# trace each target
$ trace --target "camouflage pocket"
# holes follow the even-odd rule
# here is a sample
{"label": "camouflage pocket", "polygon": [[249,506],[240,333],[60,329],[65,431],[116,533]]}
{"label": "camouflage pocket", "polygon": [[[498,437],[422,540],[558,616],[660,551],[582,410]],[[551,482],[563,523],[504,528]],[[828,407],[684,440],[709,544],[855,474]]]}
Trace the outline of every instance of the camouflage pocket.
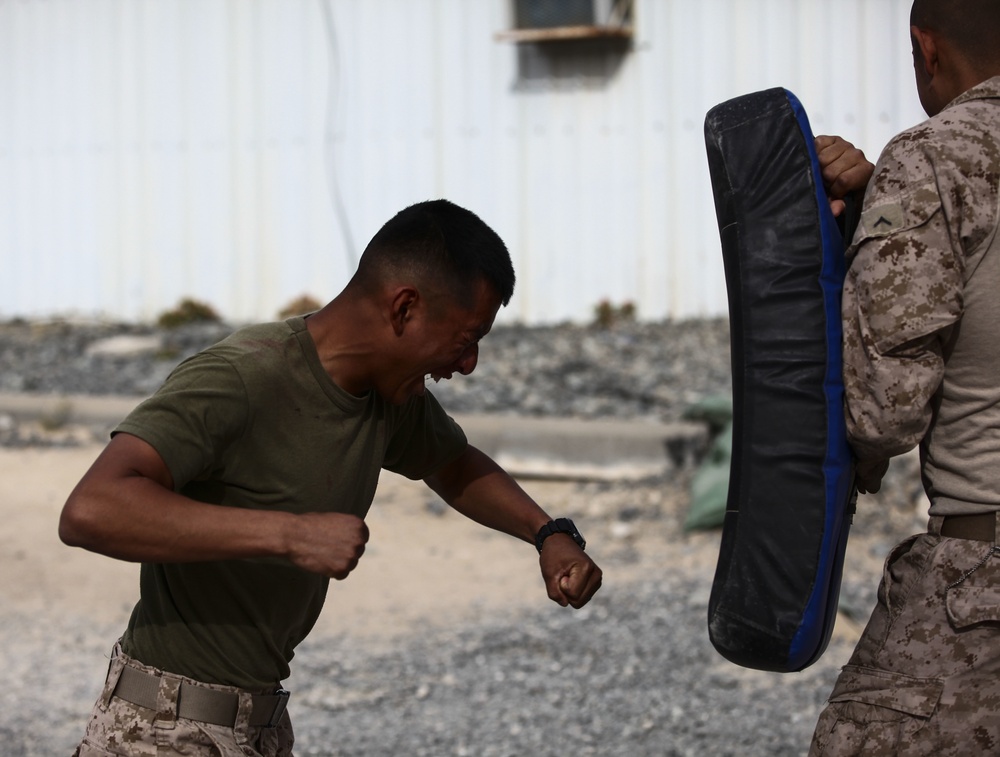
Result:
{"label": "camouflage pocket", "polygon": [[954,630],[965,630],[980,624],[995,624],[1000,622],[1000,589],[997,585],[996,555],[995,546],[981,562],[948,587],[946,591],[945,603],[948,620]]}
{"label": "camouflage pocket", "polygon": [[943,680],[920,678],[848,664],[843,670],[831,695],[828,706],[820,716],[809,752],[809,757],[855,756],[874,757],[897,757],[902,754],[914,757],[943,757],[971,753],[940,750],[936,738],[927,738],[935,729],[934,717],[944,688]]}
{"label": "camouflage pocket", "polygon": [[290,723],[287,719],[284,724],[275,728],[252,728],[242,733],[220,726],[208,724],[194,724],[205,738],[216,750],[211,754],[216,757],[291,757],[293,740]]}
{"label": "camouflage pocket", "polygon": [[1000,589],[988,587],[955,587],[947,591],[946,606],[949,622],[955,630],[963,630],[975,625],[983,623],[995,623],[1000,622]]}
{"label": "camouflage pocket", "polygon": [[944,681],[933,678],[919,678],[897,673],[846,665],[830,697],[830,703],[853,702],[871,707],[880,708],[884,711],[882,717],[869,717],[874,720],[891,720],[906,716],[927,719],[937,707],[944,688]]}
{"label": "camouflage pocket", "polygon": [[895,618],[904,605],[909,592],[919,581],[924,572],[929,553],[934,545],[919,534],[909,537],[895,546],[886,557],[883,567],[883,578],[879,590],[879,598],[885,605],[890,621]]}
{"label": "camouflage pocket", "polygon": [[85,739],[77,748],[72,757],[116,757],[114,753],[106,750],[100,747],[95,746],[87,741]]}

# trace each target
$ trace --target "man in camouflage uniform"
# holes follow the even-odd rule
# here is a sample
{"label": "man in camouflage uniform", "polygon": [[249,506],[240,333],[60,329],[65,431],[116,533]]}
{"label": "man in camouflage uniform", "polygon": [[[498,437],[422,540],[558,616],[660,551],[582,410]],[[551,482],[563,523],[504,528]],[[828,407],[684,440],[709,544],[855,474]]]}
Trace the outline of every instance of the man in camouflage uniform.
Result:
{"label": "man in camouflage uniform", "polygon": [[1000,485],[1000,250],[998,185],[1000,181],[1000,3],[995,0],[915,0],[910,15],[916,86],[929,120],[895,137],[884,150],[867,191],[862,220],[851,247],[843,300],[845,385],[849,439],[859,461],[859,490],[877,492],[889,458],[920,445],[924,485],[931,503],[928,532],[905,539],[888,556],[875,610],[853,655],[841,673],[815,731],[810,755],[1000,755]]}

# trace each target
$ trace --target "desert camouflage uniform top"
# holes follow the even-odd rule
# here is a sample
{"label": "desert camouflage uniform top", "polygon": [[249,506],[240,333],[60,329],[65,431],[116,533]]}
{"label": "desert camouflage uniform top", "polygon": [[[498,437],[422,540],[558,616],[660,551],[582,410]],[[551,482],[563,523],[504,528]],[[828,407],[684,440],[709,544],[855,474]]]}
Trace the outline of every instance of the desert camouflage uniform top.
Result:
{"label": "desert camouflage uniform top", "polygon": [[963,93],[936,116],[894,138],[881,155],[865,199],[865,211],[848,255],[849,268],[844,290],[844,370],[849,440],[860,459],[883,460],[921,444],[924,480],[933,515],[970,514],[1000,509],[1000,326],[1000,249],[998,189],[1000,182],[1000,77],[995,77]]}

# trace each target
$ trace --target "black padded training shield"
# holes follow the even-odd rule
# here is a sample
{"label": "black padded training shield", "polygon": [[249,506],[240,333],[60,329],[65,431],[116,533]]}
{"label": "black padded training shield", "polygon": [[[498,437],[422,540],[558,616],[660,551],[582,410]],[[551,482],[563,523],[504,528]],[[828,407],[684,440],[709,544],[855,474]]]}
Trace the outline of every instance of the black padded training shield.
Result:
{"label": "black padded training shield", "polygon": [[844,271],[844,240],[823,188],[813,137],[803,107],[789,91],[778,87],[731,100],[714,107],[706,116],[705,133],[729,298],[733,384],[733,448],[727,505],[708,618],[711,642],[724,657],[742,666],[784,672],[801,670],[815,661],[827,647],[835,618],[854,494],[852,458],[847,444],[843,412],[840,302]]}

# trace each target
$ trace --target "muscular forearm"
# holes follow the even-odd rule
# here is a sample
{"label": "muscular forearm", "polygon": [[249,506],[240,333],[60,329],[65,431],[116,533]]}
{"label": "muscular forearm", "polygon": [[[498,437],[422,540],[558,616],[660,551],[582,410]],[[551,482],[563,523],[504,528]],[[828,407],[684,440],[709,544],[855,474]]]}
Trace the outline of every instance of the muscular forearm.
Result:
{"label": "muscular forearm", "polygon": [[84,479],[67,501],[59,525],[60,536],[65,543],[119,559],[142,562],[183,562],[237,558],[287,555],[291,532],[294,528],[294,517],[286,513],[255,511],[199,503],[166,489],[153,480],[136,475],[106,482]]}
{"label": "muscular forearm", "polygon": [[275,510],[259,510],[204,504],[174,492],[170,474],[156,451],[142,440],[121,433],[112,440],[68,498],[60,519],[59,534],[65,543],[119,559],[143,562],[189,562],[274,556],[286,558],[300,568],[340,580],[356,566],[369,536],[363,518],[333,511],[296,514]]}
{"label": "muscular forearm", "polygon": [[[532,543],[536,534],[551,518],[517,483],[490,458],[470,445],[457,460],[425,481],[456,510],[483,525],[509,534]],[[586,604],[602,584],[602,571],[567,534],[551,535],[545,542],[540,555],[540,568],[549,598],[563,606],[569,605],[578,608]]]}
{"label": "muscular forearm", "polygon": [[434,475],[427,478],[426,483],[457,511],[483,525],[530,542],[541,527],[552,518],[516,483],[513,478],[484,453],[470,445],[459,458]]}

